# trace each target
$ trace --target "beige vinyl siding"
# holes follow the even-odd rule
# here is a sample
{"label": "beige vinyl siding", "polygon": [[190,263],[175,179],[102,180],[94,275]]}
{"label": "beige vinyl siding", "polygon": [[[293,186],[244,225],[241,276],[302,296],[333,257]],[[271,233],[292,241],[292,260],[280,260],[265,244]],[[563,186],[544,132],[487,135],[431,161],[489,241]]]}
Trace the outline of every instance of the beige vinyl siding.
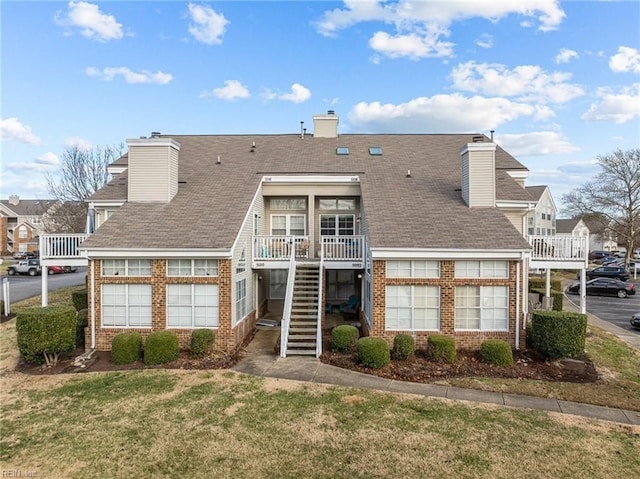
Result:
{"label": "beige vinyl siding", "polygon": [[469,206],[493,207],[495,203],[495,175],[494,152],[481,151],[472,153],[469,163]]}
{"label": "beige vinyl siding", "polygon": [[469,165],[469,152],[465,152],[462,157],[462,197],[467,205],[471,206],[470,202],[470,198]]}
{"label": "beige vinyl siding", "polygon": [[150,201],[169,202],[177,192],[178,186],[178,151],[170,146],[164,145],[160,146],[129,146],[128,184],[128,201],[133,202],[141,202]]}
{"label": "beige vinyl siding", "polygon": [[520,210],[512,211],[508,211],[502,210],[505,215],[519,232],[524,235],[526,233],[522,231],[523,225],[523,217],[524,211]]}

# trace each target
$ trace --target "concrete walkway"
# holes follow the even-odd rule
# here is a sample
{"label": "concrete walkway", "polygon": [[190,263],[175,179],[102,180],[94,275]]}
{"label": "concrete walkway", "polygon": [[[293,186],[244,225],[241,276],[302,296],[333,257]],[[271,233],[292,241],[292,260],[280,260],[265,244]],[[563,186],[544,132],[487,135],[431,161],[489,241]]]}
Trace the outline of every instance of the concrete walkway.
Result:
{"label": "concrete walkway", "polygon": [[257,376],[361,388],[373,389],[397,393],[406,393],[418,395],[501,405],[562,413],[640,426],[640,412],[591,405],[553,399],[461,388],[448,386],[391,380],[361,373],[325,364],[315,358],[303,357],[293,357],[281,358],[275,354],[275,344],[279,337],[279,329],[273,330],[258,330],[255,337],[246,349],[246,356],[232,370]]}

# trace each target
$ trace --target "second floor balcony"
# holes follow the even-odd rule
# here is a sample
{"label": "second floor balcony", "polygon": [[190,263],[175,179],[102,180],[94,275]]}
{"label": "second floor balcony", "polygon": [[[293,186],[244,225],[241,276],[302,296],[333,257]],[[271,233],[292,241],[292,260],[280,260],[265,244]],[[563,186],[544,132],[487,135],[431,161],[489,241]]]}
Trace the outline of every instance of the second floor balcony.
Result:
{"label": "second floor balcony", "polygon": [[536,235],[531,235],[527,238],[532,247],[530,266],[532,268],[577,269],[586,268],[588,264],[588,236],[555,235],[554,236]]}

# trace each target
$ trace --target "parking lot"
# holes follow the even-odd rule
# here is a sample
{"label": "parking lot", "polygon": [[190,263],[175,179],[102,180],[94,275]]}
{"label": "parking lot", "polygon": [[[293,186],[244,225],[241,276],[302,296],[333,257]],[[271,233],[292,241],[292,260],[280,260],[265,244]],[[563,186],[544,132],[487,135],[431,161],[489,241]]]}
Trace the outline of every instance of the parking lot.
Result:
{"label": "parking lot", "polygon": [[[626,298],[591,296],[587,296],[587,311],[602,319],[622,328],[627,331],[640,335],[640,330],[632,328],[630,324],[630,319],[633,313],[640,312],[640,282],[634,282],[637,292],[634,296],[630,296]],[[579,308],[580,300],[578,295],[567,294],[566,297],[575,305]]]}

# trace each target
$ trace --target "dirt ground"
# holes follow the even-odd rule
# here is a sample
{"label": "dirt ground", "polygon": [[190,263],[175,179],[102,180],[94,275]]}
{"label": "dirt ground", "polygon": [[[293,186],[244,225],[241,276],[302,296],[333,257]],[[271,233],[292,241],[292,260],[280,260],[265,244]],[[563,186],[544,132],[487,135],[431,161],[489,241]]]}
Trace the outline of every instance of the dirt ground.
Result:
{"label": "dirt ground", "polygon": [[[482,362],[475,351],[458,350],[458,360],[454,365],[429,359],[425,351],[418,350],[414,357],[404,361],[392,360],[390,364],[380,369],[372,369],[361,366],[354,354],[332,352],[330,348],[330,333],[326,331],[323,347],[324,352],[320,359],[325,363],[348,369],[391,379],[415,382],[429,383],[445,381],[449,378],[472,377],[516,378],[550,381],[589,383],[596,382],[599,378],[595,366],[587,357],[583,357],[562,361],[546,360],[531,350],[514,351],[514,364],[510,367],[493,366]],[[26,362],[20,359],[16,367],[16,371],[28,374],[41,375],[105,371],[131,370],[149,368],[141,361],[125,365],[116,365],[112,363],[109,351],[98,351],[81,366],[74,365],[73,360],[84,352],[84,348],[79,348],[73,354],[63,355],[56,366],[50,367]],[[213,352],[202,358],[190,358],[188,351],[182,351],[178,360],[152,368],[181,369],[225,369],[234,365],[244,357],[244,347],[236,353],[232,354]],[[244,346],[250,342],[252,335]]]}

